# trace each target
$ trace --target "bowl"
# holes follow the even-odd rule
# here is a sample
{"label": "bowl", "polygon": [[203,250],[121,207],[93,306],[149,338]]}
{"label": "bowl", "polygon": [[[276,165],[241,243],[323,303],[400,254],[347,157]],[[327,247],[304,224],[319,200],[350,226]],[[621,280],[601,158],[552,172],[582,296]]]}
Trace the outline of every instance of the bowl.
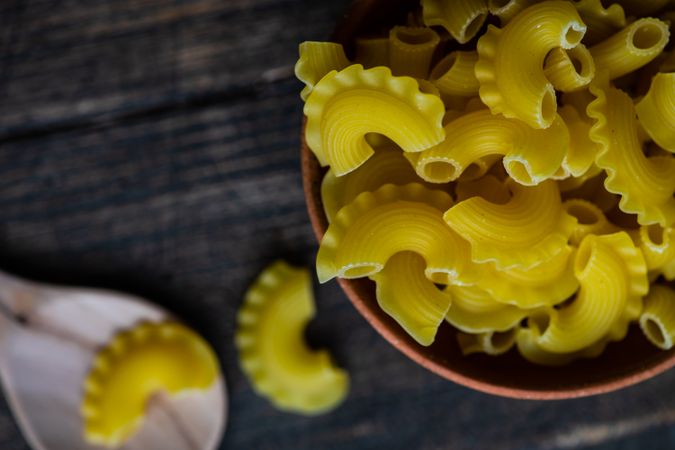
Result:
{"label": "bowl", "polygon": [[[434,343],[428,347],[419,345],[390,317],[378,306],[375,296],[375,284],[367,279],[348,280],[339,278],[338,283],[359,313],[392,345],[415,362],[442,377],[470,388],[487,393],[511,398],[548,400],[582,397],[614,391],[656,376],[675,365],[675,350],[663,351],[649,343],[636,325],[632,325],[627,337],[622,341],[610,344],[600,357],[576,361],[566,366],[553,368],[535,365],[524,360],[515,349],[501,356],[490,356],[478,354],[463,356],[456,341],[454,329],[446,322],[441,325]],[[418,0],[355,0],[335,30],[332,40],[343,44],[349,56],[354,38],[368,32],[384,30],[393,25],[404,21],[406,14],[418,5]],[[320,194],[321,181],[326,170],[322,168],[306,144],[302,125],[301,153],[303,181],[306,203],[314,232],[319,243],[328,226]]]}

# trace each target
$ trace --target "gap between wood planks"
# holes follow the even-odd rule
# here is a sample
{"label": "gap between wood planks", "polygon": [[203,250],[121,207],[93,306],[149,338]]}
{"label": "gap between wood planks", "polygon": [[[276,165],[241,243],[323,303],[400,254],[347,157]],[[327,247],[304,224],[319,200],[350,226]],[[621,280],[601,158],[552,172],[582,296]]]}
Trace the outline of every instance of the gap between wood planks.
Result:
{"label": "gap between wood planks", "polygon": [[293,66],[284,66],[270,69],[262,73],[258,80],[244,86],[237,86],[218,92],[201,93],[179,100],[169,101],[131,111],[118,114],[110,113],[99,115],[73,123],[49,125],[39,128],[0,135],[0,145],[7,143],[23,141],[100,126],[109,126],[115,124],[122,124],[136,120],[164,114],[170,111],[183,111],[196,110],[216,106],[220,106],[242,101],[248,98],[253,98],[268,85],[287,80],[293,76]]}

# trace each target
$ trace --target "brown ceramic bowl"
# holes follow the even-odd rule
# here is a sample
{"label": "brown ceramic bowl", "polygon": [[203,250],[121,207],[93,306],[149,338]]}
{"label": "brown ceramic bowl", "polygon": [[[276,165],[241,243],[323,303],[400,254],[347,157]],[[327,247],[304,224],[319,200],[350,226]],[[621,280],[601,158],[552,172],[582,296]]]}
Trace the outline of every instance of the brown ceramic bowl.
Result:
{"label": "brown ceramic bowl", "polygon": [[[429,347],[420,346],[392,319],[380,309],[376,301],[374,283],[367,279],[351,280],[340,279],[339,284],[358,311],[391,344],[420,365],[447,379],[468,387],[491,394],[522,399],[561,399],[588,396],[613,391],[656,376],[675,365],[675,351],[662,351],[647,342],[636,325],[632,327],[626,339],[609,345],[604,353],[596,359],[580,360],[560,368],[551,368],[534,365],[521,358],[515,350],[498,357],[482,355],[463,356],[458,348],[452,327],[445,322],[440,328],[434,344]],[[353,37],[374,30],[382,30],[394,24],[403,22],[405,15],[417,5],[419,0],[355,0],[337,28],[332,39],[343,44],[349,53]],[[302,166],[305,197],[313,228],[319,241],[329,225],[324,213],[320,192],[320,184],[325,171],[305,144],[303,124],[302,141]]]}

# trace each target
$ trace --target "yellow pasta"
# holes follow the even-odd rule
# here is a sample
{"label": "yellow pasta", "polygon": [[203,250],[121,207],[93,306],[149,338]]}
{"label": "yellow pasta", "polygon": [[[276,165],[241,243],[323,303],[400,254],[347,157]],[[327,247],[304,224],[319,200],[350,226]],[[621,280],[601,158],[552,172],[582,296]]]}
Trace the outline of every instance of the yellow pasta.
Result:
{"label": "yellow pasta", "polygon": [[430,80],[438,89],[442,96],[447,97],[457,96],[462,97],[473,97],[478,95],[479,87],[479,83],[475,76],[474,68],[478,58],[477,52],[460,51],[456,51],[449,54],[436,64],[430,74]]}
{"label": "yellow pasta", "polygon": [[646,265],[642,254],[634,245],[627,233],[621,232],[603,236],[588,235],[582,242],[575,258],[575,273],[580,283],[580,289],[576,297],[571,303],[558,310],[548,309],[549,322],[545,329],[540,329],[536,341],[541,349],[555,353],[569,353],[582,350],[604,339],[619,340],[625,336],[628,322],[637,318],[642,309],[641,299],[649,290]]}
{"label": "yellow pasta", "polygon": [[664,228],[658,225],[654,224],[655,225],[643,226],[636,230],[631,230],[631,236],[636,244],[641,250],[644,256],[648,270],[653,271],[661,271],[675,262],[675,228],[671,227]]}
{"label": "yellow pasta", "polygon": [[[586,178],[585,176],[579,177],[583,180],[581,185],[567,190],[561,194],[563,200],[578,199],[582,199],[590,201],[605,213],[608,213],[617,207],[620,197],[607,191],[604,187],[604,182],[606,179],[606,174],[602,171],[597,175]],[[564,180],[558,184],[563,184],[568,180]]]}
{"label": "yellow pasta", "polygon": [[305,343],[303,335],[306,326],[316,313],[311,286],[311,281],[308,271],[291,267],[281,260],[265,269],[246,293],[246,297],[237,317],[236,343],[240,354],[241,366],[256,392],[269,400],[279,409],[306,415],[320,414],[336,407],[346,396],[349,386],[348,373],[334,365],[328,352],[311,350]]}
{"label": "yellow pasta", "polygon": [[[593,168],[596,155],[600,149],[599,145],[590,139],[590,135],[591,123],[582,116],[574,106],[566,105],[559,109],[559,114],[565,123],[568,129],[570,137],[570,141],[567,153],[564,158],[561,166],[576,179],[580,179],[583,175],[587,174],[594,175]],[[595,174],[598,173],[596,169]]]}
{"label": "yellow pasta", "polygon": [[83,396],[81,408],[84,430],[84,437],[90,444],[119,448],[142,426],[148,403],[154,395],[160,392],[177,396],[191,391],[208,389],[216,383],[220,372],[217,358],[210,346],[198,334],[178,323],[164,322],[160,323],[143,323],[117,334],[103,349],[99,350],[93,362],[92,367],[83,384]]}
{"label": "yellow pasta", "polygon": [[465,43],[472,39],[478,33],[488,15],[487,0],[422,0],[423,16],[424,21],[427,26],[440,26],[444,28],[460,43]]}
{"label": "yellow pasta", "polygon": [[609,37],[626,26],[627,22],[624,10],[620,4],[613,3],[605,7],[602,0],[580,0],[573,3],[578,11],[583,22],[587,25],[588,29],[583,41],[589,45],[595,44]]}
{"label": "yellow pasta", "polygon": [[646,337],[656,346],[664,350],[670,350],[673,346],[675,342],[675,290],[664,285],[657,284],[652,286],[648,295],[644,300],[644,308],[639,320],[640,326]]}
{"label": "yellow pasta", "polygon": [[643,18],[632,23],[622,30],[596,45],[592,46],[590,50],[598,71],[605,70],[609,73],[610,79],[614,79],[632,72],[654,60],[664,49],[669,39],[669,32],[668,25],[664,22],[654,18]]}
{"label": "yellow pasta", "polygon": [[479,333],[496,331],[501,332],[509,330],[519,324],[521,320],[527,316],[528,312],[514,306],[500,303],[495,300],[483,289],[473,286],[448,286],[448,290],[452,297],[452,304],[447,312],[446,320],[459,330],[469,333]]}
{"label": "yellow pasta", "polygon": [[460,202],[473,197],[480,197],[492,203],[501,204],[507,203],[511,199],[511,194],[507,186],[499,179],[492,175],[486,175],[478,180],[464,181],[457,183],[455,190],[457,201]]}
{"label": "yellow pasta", "polygon": [[555,89],[564,92],[570,92],[581,89],[589,84],[595,76],[595,65],[592,57],[589,51],[582,43],[575,47],[567,50],[560,47],[553,49],[548,55],[545,60],[544,67],[544,73]]}
{"label": "yellow pasta", "polygon": [[599,235],[608,234],[619,231],[617,227],[609,222],[601,209],[591,202],[583,199],[571,199],[563,202],[563,207],[567,213],[577,219],[577,223],[570,238],[570,244],[578,246],[585,237],[590,234]]}
{"label": "yellow pasta", "polygon": [[405,75],[416,78],[425,79],[429,72],[432,57],[440,41],[440,37],[435,31],[430,28],[422,27],[410,27],[396,26],[391,29],[389,36],[389,66],[393,74],[398,76]]}
{"label": "yellow pasta", "polygon": [[307,117],[306,142],[322,166],[330,165],[336,175],[341,176],[357,168],[367,160],[374,152],[364,137],[369,133],[380,133],[391,139],[405,151],[412,152],[421,151],[443,141],[444,131],[441,124],[445,109],[440,97],[420,92],[418,83],[413,78],[392,76],[388,68],[380,67],[366,70],[360,65],[353,65],[339,72],[330,72],[318,83],[305,104],[304,112]]}
{"label": "yellow pasta", "polygon": [[368,69],[374,67],[381,66],[385,66],[389,64],[389,37],[362,37],[355,40],[356,54],[355,61]]}
{"label": "yellow pasta", "polygon": [[559,192],[555,181],[546,181],[535,187],[526,187],[507,179],[508,185],[513,193],[513,198],[504,205],[493,204],[481,198],[475,197],[459,203],[448,210],[443,217],[453,230],[470,242],[472,259],[476,262],[494,262],[499,269],[518,267],[524,269],[530,268],[548,260],[564,249],[577,221],[562,208]]}
{"label": "yellow pasta", "polygon": [[[393,144],[387,144],[377,148],[375,154],[365,163],[356,170],[338,178],[331,169],[324,176],[321,187],[321,195],[326,216],[330,223],[339,209],[348,204],[362,192],[373,191],[388,183],[402,185],[414,182],[419,182],[426,185],[417,175],[408,160],[403,156],[403,152]],[[427,185],[430,189],[432,185]]]}
{"label": "yellow pasta", "polygon": [[376,296],[379,306],[400,324],[403,329],[421,345],[427,346],[433,343],[438,329],[450,307],[452,298],[449,294],[437,288],[435,284],[425,277],[425,260],[416,253],[408,252],[402,252],[394,255],[387,261],[384,269],[371,277],[376,284]]}
{"label": "yellow pasta", "polygon": [[618,3],[630,14],[634,14],[643,16],[652,14],[659,11],[667,5],[670,0],[614,0]]}
{"label": "yellow pasta", "polygon": [[597,98],[587,107],[587,112],[595,121],[590,134],[592,140],[602,146],[596,158],[596,164],[607,172],[605,183],[606,190],[621,195],[620,206],[622,211],[638,215],[638,222],[643,225],[658,223],[665,227],[675,223],[675,158],[653,157],[648,159],[644,156],[638,136],[638,129],[633,102],[627,94],[610,86],[605,77],[604,81],[594,81],[591,85],[591,91]]}
{"label": "yellow pasta", "polygon": [[504,25],[524,9],[536,2],[536,0],[488,0],[488,9],[491,14],[497,16],[500,20],[502,26]]}
{"label": "yellow pasta", "polygon": [[517,268],[500,270],[492,263],[480,265],[481,277],[475,282],[476,286],[489,293],[492,298],[503,304],[508,304],[527,309],[558,304],[573,295],[579,285],[573,272],[574,251],[572,247],[566,247],[548,260],[544,261],[529,269],[521,269]]}
{"label": "yellow pasta", "polygon": [[305,101],[312,91],[313,87],[328,73],[334,70],[340,71],[351,64],[345,55],[342,45],[329,42],[316,42],[308,41],[300,44],[299,49],[300,56],[295,66],[295,74],[298,79],[307,85],[301,92],[301,98]]}
{"label": "yellow pasta", "polygon": [[458,333],[458,344],[464,356],[475,353],[483,353],[494,356],[500,355],[506,353],[514,346],[516,337],[517,329],[515,328],[502,332],[488,332],[476,334]]}
{"label": "yellow pasta", "polygon": [[662,148],[671,152],[675,153],[675,73],[658,73],[652,80],[651,86],[647,94],[636,106],[636,111],[641,124],[652,139]]}
{"label": "yellow pasta", "polygon": [[[557,116],[557,102],[554,88],[544,75],[543,66],[546,57],[550,51],[558,47],[569,49],[577,47],[587,29],[573,5],[565,1],[546,1],[534,5],[524,10],[501,29],[489,25],[487,33],[479,39],[477,48],[479,56],[475,71],[476,76],[480,83],[480,96],[483,102],[490,107],[493,114],[502,114],[508,118],[517,118],[533,128],[549,128]],[[526,45],[527,51],[521,51]]]}
{"label": "yellow pasta", "polygon": [[410,184],[405,186],[386,185],[374,192],[362,193],[351,203],[340,210],[331,223],[321,242],[317,258],[317,272],[320,283],[324,283],[336,277],[349,278],[360,278],[374,275],[383,269],[387,260],[396,253],[404,251],[413,251],[423,256],[426,262],[425,275],[429,280],[442,284],[447,284],[461,276],[471,277],[470,246],[443,222],[443,214],[452,204],[452,198],[446,192],[430,190],[419,184]]}
{"label": "yellow pasta", "polygon": [[490,167],[480,167],[480,161],[485,162],[485,157],[495,155],[504,155],[503,164],[510,176],[523,185],[536,185],[549,178],[553,177],[560,168],[568,149],[570,138],[566,125],[559,116],[548,129],[542,130],[533,129],[522,123],[491,114],[487,109],[466,114],[451,122],[445,128],[446,139],[441,143],[422,152],[406,155],[420,177],[430,182],[439,183],[457,180],[466,171],[478,171],[479,176],[484,174]]}

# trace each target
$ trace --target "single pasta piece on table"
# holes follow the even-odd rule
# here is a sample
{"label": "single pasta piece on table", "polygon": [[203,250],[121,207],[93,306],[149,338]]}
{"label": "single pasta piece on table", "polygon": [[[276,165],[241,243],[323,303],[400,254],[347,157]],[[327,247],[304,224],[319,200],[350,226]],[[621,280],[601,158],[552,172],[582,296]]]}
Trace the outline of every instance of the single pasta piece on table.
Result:
{"label": "single pasta piece on table", "polygon": [[349,386],[348,373],[334,365],[328,352],[311,350],[304,342],[304,331],[308,323],[315,316],[315,308],[311,286],[311,279],[307,270],[294,268],[280,260],[264,270],[247,292],[244,302],[237,316],[236,344],[240,353],[240,362],[255,391],[269,400],[279,409],[305,415],[314,415],[326,412],[336,407],[346,397]]}

